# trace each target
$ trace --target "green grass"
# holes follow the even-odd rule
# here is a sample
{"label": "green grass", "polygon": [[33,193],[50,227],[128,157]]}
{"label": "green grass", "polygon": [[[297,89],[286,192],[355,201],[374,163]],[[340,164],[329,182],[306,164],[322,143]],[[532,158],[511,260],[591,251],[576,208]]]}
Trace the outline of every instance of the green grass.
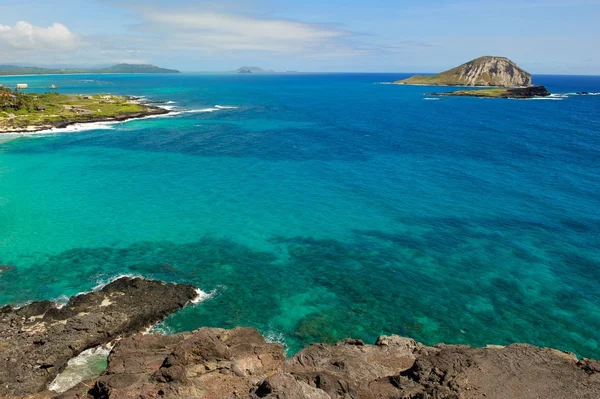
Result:
{"label": "green grass", "polygon": [[109,117],[116,117],[145,111],[148,107],[131,102],[128,98],[120,96],[102,95],[85,96],[81,95],[67,95],[55,93],[40,94],[32,93],[30,94],[19,94],[18,109],[8,107],[0,108],[0,131],[21,128],[50,125],[57,122],[82,122]]}
{"label": "green grass", "polygon": [[498,98],[502,98],[510,95],[509,89],[501,88],[491,88],[493,89],[471,90],[463,90],[452,93],[449,95],[456,96],[466,96],[481,97]]}

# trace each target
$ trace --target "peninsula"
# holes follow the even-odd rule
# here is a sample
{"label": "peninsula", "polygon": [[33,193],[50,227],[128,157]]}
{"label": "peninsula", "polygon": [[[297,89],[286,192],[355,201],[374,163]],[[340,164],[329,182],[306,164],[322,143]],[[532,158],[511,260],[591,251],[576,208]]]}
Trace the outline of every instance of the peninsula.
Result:
{"label": "peninsula", "polygon": [[395,84],[406,85],[441,86],[451,86],[494,87],[490,89],[478,90],[463,90],[455,92],[433,93],[430,95],[448,96],[499,98],[522,98],[543,97],[551,95],[544,86],[533,86],[531,74],[522,69],[514,62],[505,57],[483,56],[451,69],[435,75],[418,75],[394,82]]}
{"label": "peninsula", "polygon": [[154,65],[146,64],[128,64],[124,63],[102,68],[43,68],[32,66],[0,65],[0,76],[21,75],[36,75],[59,74],[83,74],[87,73],[94,74],[135,74],[180,73],[180,71],[172,69],[161,68]]}
{"label": "peninsula", "polygon": [[55,128],[61,128],[78,123],[107,122],[114,122],[154,115],[168,114],[169,110],[145,104],[132,97],[105,94],[87,95],[70,95],[55,93],[30,93],[14,92],[7,88],[0,88],[0,133],[28,133]]}

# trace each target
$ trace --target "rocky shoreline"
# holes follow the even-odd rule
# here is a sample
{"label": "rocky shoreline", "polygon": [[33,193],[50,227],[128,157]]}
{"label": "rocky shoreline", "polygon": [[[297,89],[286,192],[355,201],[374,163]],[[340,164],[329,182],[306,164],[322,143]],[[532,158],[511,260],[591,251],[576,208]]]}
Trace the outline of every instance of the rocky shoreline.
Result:
{"label": "rocky shoreline", "polygon": [[171,113],[172,111],[160,107],[147,105],[142,103],[141,105],[145,107],[145,111],[139,112],[125,113],[114,116],[92,116],[87,120],[65,121],[47,122],[43,125],[28,126],[26,129],[21,128],[4,130],[0,130],[0,134],[17,134],[34,133],[54,129],[62,129],[74,125],[95,123],[104,122],[123,122],[134,119],[143,118],[151,116],[165,115]]}
{"label": "rocky shoreline", "polygon": [[[52,302],[36,302],[18,309],[8,306],[0,309],[0,398],[58,399],[243,398],[335,399],[364,398],[424,399],[577,398],[600,398],[600,361],[579,359],[574,354],[523,344],[477,348],[461,345],[439,345],[429,347],[400,336],[382,336],[371,346],[359,340],[347,339],[335,345],[313,344],[287,360],[282,344],[268,342],[253,328],[237,328],[230,330],[207,328],[169,336],[140,333],[148,326],[189,303],[197,294],[195,287],[122,277],[96,292],[76,296],[60,309]],[[48,385],[65,367],[69,359],[86,349],[110,342],[116,343],[108,358],[108,368],[98,377],[82,382],[65,392],[58,393],[47,390]]]}
{"label": "rocky shoreline", "polygon": [[197,295],[196,290],[193,286],[172,284],[135,278],[121,278],[107,285],[99,291],[75,296],[62,308],[52,301],[35,302],[19,308],[8,306],[0,308],[0,397],[22,397],[44,391],[52,381],[66,366],[68,361],[87,349],[106,344],[118,338],[141,331],[191,302]]}
{"label": "rocky shoreline", "polygon": [[489,98],[522,99],[527,99],[539,97],[547,97],[551,95],[545,86],[531,86],[527,87],[504,88],[475,90],[463,90],[452,92],[431,93],[430,95],[435,96],[471,97]]}

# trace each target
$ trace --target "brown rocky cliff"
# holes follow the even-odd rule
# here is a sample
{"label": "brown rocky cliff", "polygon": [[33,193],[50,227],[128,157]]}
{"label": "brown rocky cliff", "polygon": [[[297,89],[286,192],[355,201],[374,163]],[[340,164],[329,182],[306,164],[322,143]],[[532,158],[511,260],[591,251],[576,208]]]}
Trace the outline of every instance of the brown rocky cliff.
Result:
{"label": "brown rocky cliff", "polygon": [[431,399],[537,399],[541,398],[566,399],[587,399],[600,398],[600,363],[592,360],[578,360],[573,354],[521,344],[504,347],[473,348],[466,346],[441,345],[427,348],[411,339],[396,336],[380,337],[375,345],[366,345],[360,340],[345,340],[334,346],[314,344],[287,360],[280,344],[267,342],[253,329],[241,328],[230,330],[204,328],[194,332],[171,336],[139,335],[121,340],[110,355],[108,368],[104,375],[93,381],[82,384],[63,394],[49,397],[60,399],[139,399],[162,398],[210,399],[231,398],[256,399],[338,399],[362,398]]}
{"label": "brown rocky cliff", "polygon": [[35,302],[17,309],[9,306],[0,308],[0,398],[33,394],[45,390],[50,382],[66,367],[68,361],[87,349],[108,343],[120,337],[139,332],[189,303],[197,295],[194,286],[171,284],[141,279],[121,278],[109,284],[97,291],[73,297],[66,306],[59,309],[53,301]]}

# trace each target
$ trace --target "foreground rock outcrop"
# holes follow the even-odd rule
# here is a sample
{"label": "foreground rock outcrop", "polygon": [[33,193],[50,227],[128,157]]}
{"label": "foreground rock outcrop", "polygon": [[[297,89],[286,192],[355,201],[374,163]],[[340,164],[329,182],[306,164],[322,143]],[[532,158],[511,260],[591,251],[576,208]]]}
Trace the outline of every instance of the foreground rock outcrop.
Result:
{"label": "foreground rock outcrop", "polygon": [[119,337],[141,331],[148,326],[161,320],[171,313],[189,303],[197,294],[194,286],[171,284],[141,279],[121,278],[107,285],[99,291],[80,295],[72,298],[65,307],[59,308],[54,302],[46,301],[32,303],[20,308],[6,306],[0,309],[0,398],[25,396],[46,390],[48,385],[66,366],[69,360],[87,349],[108,343]]}
{"label": "foreground rock outcrop", "polygon": [[473,348],[466,346],[441,345],[427,348],[411,339],[396,336],[380,337],[375,345],[366,345],[360,340],[346,340],[334,346],[314,344],[286,361],[282,345],[275,343],[267,343],[254,329],[240,328],[229,330],[203,328],[198,331],[171,336],[137,335],[119,341],[109,358],[109,366],[104,375],[95,380],[83,383],[63,394],[45,396],[60,399],[129,399],[172,398],[317,399],[382,398],[409,399],[545,399],[600,398],[600,361],[578,360],[573,354],[521,344],[504,347]]}
{"label": "foreground rock outcrop", "polygon": [[[397,336],[381,336],[373,346],[359,340],[347,339],[335,345],[313,344],[287,360],[281,343],[269,343],[253,328],[238,328],[231,330],[208,328],[169,336],[137,333],[190,302],[197,294],[195,287],[122,277],[98,291],[73,297],[66,306],[59,308],[52,302],[35,302],[18,309],[7,306],[0,309],[0,398],[55,399],[234,399],[364,399],[540,399],[600,399],[600,362],[588,359],[579,360],[574,354],[522,344],[481,348],[457,345],[425,346],[411,339]],[[108,366],[102,374],[61,393],[49,391],[48,386],[71,359],[85,350],[110,342],[115,344],[108,358]]]}
{"label": "foreground rock outcrop", "polygon": [[506,87],[529,86],[532,84],[532,78],[530,74],[519,67],[517,64],[505,57],[485,56],[470,61],[459,66],[432,76],[425,76],[417,75],[394,83],[401,84],[434,85],[461,86],[489,86]]}

